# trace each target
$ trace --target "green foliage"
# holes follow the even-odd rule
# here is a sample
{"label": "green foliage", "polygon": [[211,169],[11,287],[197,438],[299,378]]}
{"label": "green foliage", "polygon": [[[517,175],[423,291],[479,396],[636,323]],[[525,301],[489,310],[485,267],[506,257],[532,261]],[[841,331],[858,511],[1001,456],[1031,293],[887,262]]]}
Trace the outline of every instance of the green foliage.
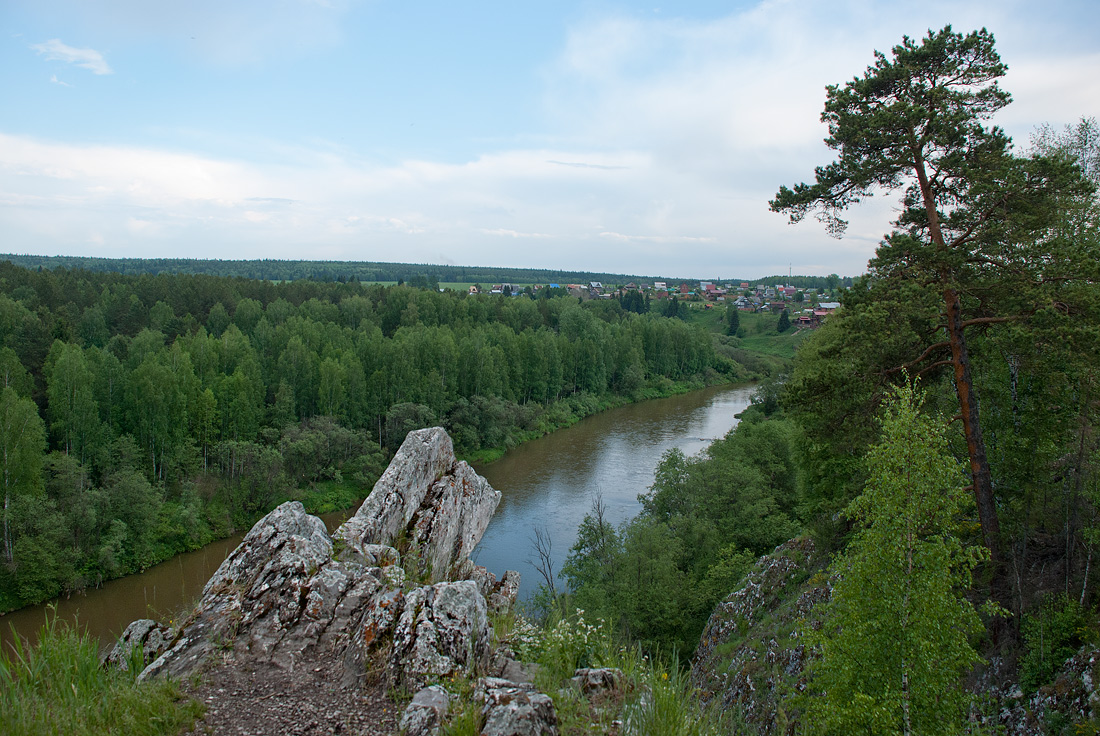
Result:
{"label": "green foliage", "polygon": [[691,693],[691,684],[676,655],[668,663],[654,666],[645,673],[644,685],[649,691],[649,697],[626,709],[623,733],[632,736],[703,736],[707,734],[725,733],[711,713],[701,712],[698,701],[687,695]]}
{"label": "green foliage", "polygon": [[[646,313],[635,296],[625,309],[615,300],[578,301],[549,293],[513,298],[336,281],[265,282],[196,275],[124,276],[107,272],[27,270],[0,261],[0,369],[5,417],[25,419],[28,432],[4,431],[9,448],[4,519],[6,573],[0,577],[0,603],[6,608],[131,572],[250,523],[283,499],[299,497],[318,510],[363,496],[409,430],[443,424],[465,458],[489,455],[608,407],[739,377],[750,378],[754,370],[716,353],[711,335],[697,325]],[[46,437],[32,395],[44,406],[50,436]],[[406,280],[430,286],[435,280],[409,273]],[[44,479],[36,469],[51,450]],[[33,564],[19,565],[19,550]]]}
{"label": "green foliage", "polygon": [[716,602],[728,594],[756,557],[797,534],[799,527],[793,517],[798,494],[792,445],[793,426],[778,419],[764,421],[759,413],[747,413],[737,428],[693,459],[673,449],[663,457],[649,493],[642,496],[643,512],[618,530],[607,522],[599,499],[579,527],[577,540],[561,570],[575,602],[587,611],[616,621],[631,637],[650,649],[691,651]]}
{"label": "green foliage", "polygon": [[790,319],[789,310],[785,309],[780,314],[776,328],[778,332],[782,333],[790,329],[791,324]]}
{"label": "green foliage", "polygon": [[1096,619],[1094,613],[1086,609],[1077,601],[1064,594],[1048,595],[1035,610],[1024,616],[1021,629],[1025,648],[1025,652],[1019,666],[1021,686],[1026,694],[1031,694],[1040,687],[1050,682],[1058,669],[1087,641],[1094,640]]}
{"label": "green foliage", "polygon": [[911,386],[896,390],[883,421],[883,441],[869,452],[870,475],[865,492],[850,505],[849,513],[860,527],[848,548],[831,566],[836,580],[822,629],[806,631],[807,642],[819,648],[820,658],[811,664],[811,686],[802,700],[808,732],[822,734],[859,732],[920,734],[961,733],[967,704],[960,678],[980,659],[967,639],[982,628],[972,604],[963,597],[973,567],[982,557],[976,548],[964,547],[957,536],[961,514],[969,507],[960,466],[950,457],[942,424],[920,413],[920,400]]}
{"label": "green foliage", "polygon": [[727,322],[728,324],[726,334],[730,336],[738,336],[740,327],[740,314],[738,308],[732,305],[727,307]]}
{"label": "green foliage", "polygon": [[[616,641],[614,628],[602,620],[586,619],[584,610],[574,609],[567,614],[559,604],[552,608],[542,625],[535,625],[518,615],[497,623],[496,634],[522,661],[539,663],[535,686],[553,698],[560,732],[565,736],[614,732],[663,736],[690,736],[726,733],[713,712],[703,710],[678,656],[667,658],[645,654],[635,646]],[[578,667],[605,667],[617,669],[622,675],[618,688],[591,699],[583,696],[570,681]],[[470,714],[479,710],[476,705],[463,703],[444,731],[450,734],[478,734],[482,722]],[[462,699],[469,694],[460,682],[447,686]]]}
{"label": "green foliage", "polygon": [[201,703],[184,701],[176,683],[164,680],[139,684],[134,682],[135,668],[130,672],[100,666],[97,643],[68,624],[51,619],[40,632],[37,644],[31,646],[17,639],[14,650],[0,655],[0,731],[9,736],[70,735],[150,736],[176,734],[191,726],[202,711]]}

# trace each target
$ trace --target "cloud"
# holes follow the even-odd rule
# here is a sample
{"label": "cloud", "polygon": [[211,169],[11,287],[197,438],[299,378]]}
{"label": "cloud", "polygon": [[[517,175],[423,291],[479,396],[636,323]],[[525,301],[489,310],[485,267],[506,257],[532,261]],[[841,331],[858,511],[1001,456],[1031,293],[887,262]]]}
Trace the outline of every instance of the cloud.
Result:
{"label": "cloud", "polygon": [[483,229],[482,232],[491,235],[496,235],[514,238],[549,238],[553,236],[545,233],[537,233],[521,232],[514,230],[499,228],[494,229]]}
{"label": "cloud", "polygon": [[580,168],[586,168],[602,170],[618,170],[628,168],[624,166],[616,166],[604,165],[580,162],[569,162],[552,160],[548,160],[547,163],[560,166]]}
{"label": "cloud", "polygon": [[[98,253],[209,257],[334,258],[439,262],[442,253],[454,263],[604,270],[676,277],[754,277],[787,272],[852,275],[861,272],[898,210],[897,196],[876,197],[852,209],[847,237],[834,241],[812,220],[792,228],[766,205],[781,184],[792,185],[813,176],[813,167],[832,160],[820,119],[826,85],[850,79],[872,62],[874,48],[887,50],[902,39],[951,22],[960,30],[989,25],[1011,70],[1003,85],[1017,98],[999,121],[1022,143],[1035,122],[1066,123],[1097,111],[1100,82],[1087,75],[1099,62],[1089,20],[1043,26],[1023,0],[976,0],[972,6],[937,0],[910,7],[841,0],[825,5],[809,0],[767,0],[720,18],[700,20],[619,14],[582,17],[566,30],[557,53],[540,66],[542,87],[532,83],[541,116],[535,127],[492,138],[471,154],[442,153],[438,159],[397,154],[384,166],[363,152],[374,144],[348,139],[337,146],[310,139],[308,145],[218,139],[231,158],[186,152],[206,131],[176,143],[173,151],[123,145],[91,146],[0,134],[0,229],[11,249],[62,248],[99,239]],[[173,43],[177,35],[211,62],[249,62],[292,53],[342,37],[338,20],[349,5],[299,2],[277,4],[268,23],[260,0],[160,4],[134,0],[95,0],[105,22],[118,23],[118,34]]]}
{"label": "cloud", "polygon": [[672,243],[712,243],[717,242],[717,238],[713,237],[680,236],[678,235],[632,235],[606,231],[599,233],[600,237],[629,242]]}
{"label": "cloud", "polygon": [[112,74],[113,71],[100,52],[90,48],[77,48],[66,45],[58,39],[52,39],[43,43],[31,45],[33,49],[50,61],[60,61],[72,64],[89,70],[98,75]]}
{"label": "cloud", "polygon": [[63,81],[59,80],[56,75],[51,75],[50,82],[61,86],[70,87],[71,85]]}

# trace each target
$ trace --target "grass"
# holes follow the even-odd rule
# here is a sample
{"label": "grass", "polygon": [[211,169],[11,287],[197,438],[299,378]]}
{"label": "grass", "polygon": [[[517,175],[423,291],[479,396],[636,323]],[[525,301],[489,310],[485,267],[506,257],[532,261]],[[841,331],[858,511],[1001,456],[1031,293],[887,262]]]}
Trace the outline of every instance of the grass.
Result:
{"label": "grass", "polygon": [[[585,622],[582,610],[565,617],[558,611],[552,611],[543,626],[535,627],[514,615],[493,618],[494,636],[514,649],[523,661],[536,662],[539,666],[535,679],[535,688],[553,698],[560,736],[615,733],[643,736],[704,736],[728,732],[713,713],[703,711],[678,658],[651,658],[635,647],[617,644],[612,634],[614,627],[603,622]],[[449,736],[476,736],[482,727],[480,703],[472,702],[472,681],[477,675],[442,682],[458,699],[442,731]],[[578,667],[608,667],[618,669],[622,676],[616,689],[585,697],[570,681]]]}
{"label": "grass", "polygon": [[129,672],[100,667],[97,645],[89,636],[66,622],[51,618],[40,631],[37,645],[30,646],[17,639],[13,650],[0,656],[0,732],[8,736],[52,735],[111,736],[154,736],[177,733],[192,726],[204,709],[200,703],[184,699],[176,683],[164,680],[146,683],[135,683],[138,666],[131,666]]}

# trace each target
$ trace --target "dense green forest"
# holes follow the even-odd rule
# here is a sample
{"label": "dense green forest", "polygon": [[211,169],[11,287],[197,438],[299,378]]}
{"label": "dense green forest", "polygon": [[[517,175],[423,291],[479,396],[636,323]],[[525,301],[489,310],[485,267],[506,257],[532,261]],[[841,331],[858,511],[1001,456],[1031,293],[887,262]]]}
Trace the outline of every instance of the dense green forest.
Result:
{"label": "dense green forest", "polygon": [[607,524],[598,505],[586,519],[564,570],[571,597],[590,614],[616,620],[626,632],[653,648],[692,650],[714,604],[731,591],[755,557],[797,533],[811,534],[820,549],[837,553],[830,571],[837,583],[822,627],[805,632],[820,661],[811,664],[809,690],[784,705],[789,715],[805,711],[804,733],[961,733],[970,705],[960,688],[976,663],[996,662],[991,681],[1020,683],[1027,694],[1044,685],[1083,642],[1097,640],[1097,554],[1100,550],[1100,229],[1100,131],[1095,120],[1037,131],[1029,151],[1020,154],[1001,130],[981,123],[1009,100],[995,82],[1005,72],[988,33],[954,34],[949,27],[879,55],[863,77],[829,89],[825,115],[838,161],[816,170],[817,182],[781,189],[772,207],[797,221],[813,211],[837,234],[843,231],[842,210],[877,189],[904,189],[903,210],[864,275],[842,294],[842,308],[800,345],[790,376],[765,382],[737,428],[697,458],[667,454],[637,518],[618,529]]}
{"label": "dense green forest", "polygon": [[346,507],[363,497],[409,429],[441,423],[450,431],[459,453],[469,457],[510,446],[614,404],[716,382],[753,378],[770,369],[688,321],[647,313],[644,304],[627,311],[615,300],[581,302],[568,296],[504,297],[394,286],[300,280],[281,282],[196,275],[127,275],[60,268],[31,270],[0,262],[0,412],[4,497],[0,609],[11,608],[145,567],[246,525],[285,498],[302,498],[315,512]]}

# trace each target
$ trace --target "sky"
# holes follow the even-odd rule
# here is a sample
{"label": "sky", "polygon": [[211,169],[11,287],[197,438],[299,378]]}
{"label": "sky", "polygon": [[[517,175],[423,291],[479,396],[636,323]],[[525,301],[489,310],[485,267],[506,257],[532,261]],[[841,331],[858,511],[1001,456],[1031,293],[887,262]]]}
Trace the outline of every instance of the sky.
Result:
{"label": "sky", "polygon": [[997,0],[903,3],[869,0],[680,0],[673,4],[561,0],[514,2],[386,0],[1,0],[0,5],[0,252],[114,257],[261,258],[381,261],[561,269],[703,278],[751,278],[779,273],[859,275],[895,215],[897,197],[881,196],[857,206],[844,239],[832,240],[812,218],[794,227],[766,205],[780,187],[812,179],[814,167],[833,160],[820,119],[826,85],[847,82],[900,41],[951,24],[957,32],[988,27],[1009,70],[1001,84],[1015,100],[994,119],[1024,148],[1037,125],[1063,126],[1100,113],[1100,3],[1095,0]]}

